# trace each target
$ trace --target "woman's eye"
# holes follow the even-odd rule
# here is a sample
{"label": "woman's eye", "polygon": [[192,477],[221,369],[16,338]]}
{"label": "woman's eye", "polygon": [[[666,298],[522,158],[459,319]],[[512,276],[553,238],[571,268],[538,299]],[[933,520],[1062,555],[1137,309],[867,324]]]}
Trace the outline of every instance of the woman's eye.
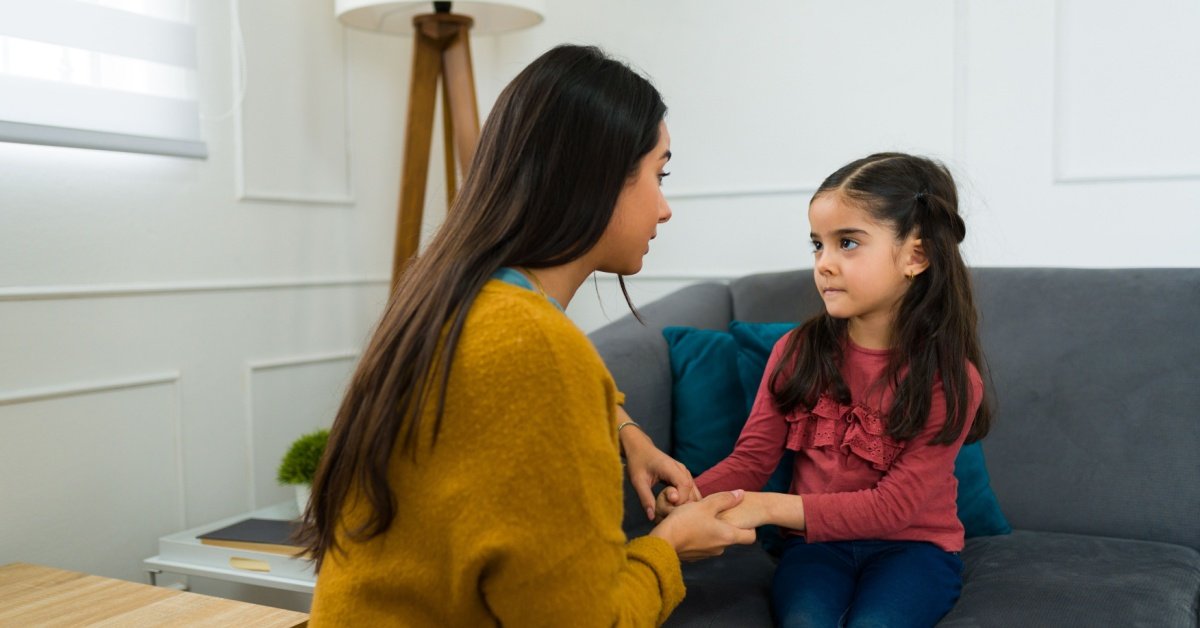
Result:
{"label": "woman's eye", "polygon": [[840,242],[842,250],[852,250],[858,247],[858,243],[852,240],[848,239],[842,239]]}
{"label": "woman's eye", "polygon": [[657,177],[659,185],[661,186],[664,178],[671,175],[670,174],[669,172],[659,172],[658,174],[657,172]]}

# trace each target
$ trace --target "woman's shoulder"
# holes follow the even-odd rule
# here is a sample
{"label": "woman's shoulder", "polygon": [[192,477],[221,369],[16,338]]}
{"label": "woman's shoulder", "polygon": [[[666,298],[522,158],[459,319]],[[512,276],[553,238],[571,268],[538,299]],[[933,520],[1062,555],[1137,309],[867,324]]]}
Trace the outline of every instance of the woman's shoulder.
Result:
{"label": "woman's shoulder", "polygon": [[585,335],[567,316],[545,297],[527,289],[497,280],[491,280],[483,287],[471,307],[460,342],[506,352],[517,350],[524,352],[575,350],[592,347]]}

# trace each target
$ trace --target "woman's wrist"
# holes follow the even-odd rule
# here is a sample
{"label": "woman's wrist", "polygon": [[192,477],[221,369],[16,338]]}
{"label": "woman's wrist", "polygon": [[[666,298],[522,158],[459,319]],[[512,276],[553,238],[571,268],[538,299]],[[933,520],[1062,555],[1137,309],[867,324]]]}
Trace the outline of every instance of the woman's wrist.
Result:
{"label": "woman's wrist", "polygon": [[675,538],[673,521],[668,517],[659,522],[647,535],[648,536],[660,538],[667,542],[673,550],[678,551]]}
{"label": "woman's wrist", "polygon": [[642,430],[640,425],[630,420],[624,420],[618,427],[618,438],[623,452],[628,456],[631,450],[640,450],[646,443],[653,444],[648,435]]}

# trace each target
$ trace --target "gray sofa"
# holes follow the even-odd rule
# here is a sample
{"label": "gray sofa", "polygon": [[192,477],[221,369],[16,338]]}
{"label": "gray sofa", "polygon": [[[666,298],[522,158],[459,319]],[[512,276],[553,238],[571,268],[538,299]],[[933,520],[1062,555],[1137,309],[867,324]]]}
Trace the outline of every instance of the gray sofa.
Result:
{"label": "gray sofa", "polygon": [[[1200,269],[1120,269],[981,268],[973,270],[984,346],[994,383],[998,412],[991,435],[983,443],[992,485],[1014,532],[1010,535],[970,538],[966,545],[963,595],[941,626],[1197,626],[1200,597],[1200,341]],[[809,270],[748,276],[727,284],[695,284],[642,308],[645,327],[628,316],[590,334],[627,398],[627,408],[663,450],[671,451],[671,372],[661,328],[672,324],[724,330],[731,320],[766,322],[804,320],[820,307]],[[775,563],[758,545],[733,547],[720,557],[683,566],[688,595],[669,621],[668,626],[770,626],[768,590]],[[626,532],[637,536],[649,529],[630,487],[626,487]]]}

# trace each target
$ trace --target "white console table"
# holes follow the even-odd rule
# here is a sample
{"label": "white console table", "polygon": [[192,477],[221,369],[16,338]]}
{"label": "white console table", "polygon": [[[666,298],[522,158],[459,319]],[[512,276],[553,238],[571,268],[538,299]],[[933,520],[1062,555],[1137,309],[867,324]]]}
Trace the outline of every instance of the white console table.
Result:
{"label": "white console table", "polygon": [[299,514],[295,500],[272,506],[162,537],[159,540],[159,554],[143,561],[151,584],[156,584],[158,575],[163,572],[201,577],[312,594],[316,579],[310,560],[274,553],[231,548],[201,543],[198,536],[233,524],[248,518],[291,520],[298,518]]}

